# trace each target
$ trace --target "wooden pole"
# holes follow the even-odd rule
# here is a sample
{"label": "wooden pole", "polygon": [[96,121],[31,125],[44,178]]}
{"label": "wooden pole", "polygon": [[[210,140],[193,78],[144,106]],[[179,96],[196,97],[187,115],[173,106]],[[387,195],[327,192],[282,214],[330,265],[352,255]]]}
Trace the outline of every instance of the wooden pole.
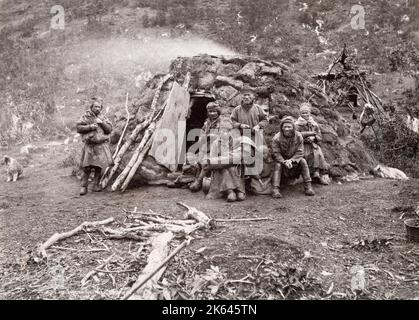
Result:
{"label": "wooden pole", "polygon": [[122,133],[119,140],[114,153],[113,157],[115,160],[116,155],[117,155],[121,144],[126,131],[130,120],[130,116],[128,108],[128,101],[129,93],[127,93],[126,98],[125,108],[127,116],[127,120]]}
{"label": "wooden pole", "polygon": [[132,287],[129,292],[122,297],[122,300],[126,300],[128,299],[139,289],[148,281],[162,268],[177,254],[183,249],[190,243],[190,239],[183,241],[166,259],[165,259],[151,272],[140,282]]}

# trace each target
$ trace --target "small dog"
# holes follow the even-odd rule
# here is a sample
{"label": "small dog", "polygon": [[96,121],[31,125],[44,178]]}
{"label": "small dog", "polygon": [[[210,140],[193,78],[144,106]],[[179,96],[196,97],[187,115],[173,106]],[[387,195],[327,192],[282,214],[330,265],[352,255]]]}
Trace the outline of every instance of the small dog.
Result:
{"label": "small dog", "polygon": [[16,182],[21,175],[23,174],[23,167],[14,159],[8,156],[4,156],[3,161],[3,162],[6,166],[7,178],[7,182]]}

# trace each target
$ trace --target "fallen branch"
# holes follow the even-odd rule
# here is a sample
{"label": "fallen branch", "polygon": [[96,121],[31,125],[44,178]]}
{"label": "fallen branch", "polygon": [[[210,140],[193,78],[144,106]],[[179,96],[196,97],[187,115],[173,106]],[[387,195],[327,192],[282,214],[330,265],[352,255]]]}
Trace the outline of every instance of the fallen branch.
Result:
{"label": "fallen branch", "polygon": [[204,213],[193,207],[191,207],[181,202],[177,202],[177,204],[187,209],[188,211],[185,215],[185,219],[193,219],[205,225],[205,227],[209,229],[214,227],[214,221],[210,218]]}
{"label": "fallen branch", "polygon": [[146,212],[128,211],[124,209],[123,210],[124,212],[130,215],[127,215],[128,218],[133,219],[142,219],[142,216],[156,216],[161,217],[165,219],[173,219],[173,217],[166,215],[153,212],[150,209],[150,212]]}
{"label": "fallen branch", "polygon": [[130,229],[132,230],[125,229],[127,230],[116,230],[109,228],[104,228],[103,231],[111,235],[108,236],[109,239],[119,239],[117,240],[124,239],[128,239],[138,241],[143,241],[148,239],[144,236],[140,236],[135,234],[133,234],[129,232],[136,231],[138,230],[133,230],[134,228]]}
{"label": "fallen branch", "polygon": [[[161,258],[161,254],[167,250],[168,243],[172,240],[174,234],[170,233],[163,234],[156,238],[155,241],[156,249],[151,252],[149,256],[149,262],[138,279],[136,283],[129,291],[128,293],[123,296],[122,300],[127,300],[132,296],[144,285],[151,279],[154,277],[153,282],[157,282],[161,275],[164,271],[157,274],[172,258],[190,243],[190,239],[186,240],[179,245],[174,251],[156,266],[155,265],[159,258]],[[150,284],[147,289],[143,289],[141,293],[141,297],[136,298],[149,297],[153,284]],[[150,290],[150,293],[146,292]]]}
{"label": "fallen branch", "polygon": [[98,252],[109,251],[109,249],[98,249],[100,248],[94,249],[83,250],[79,249],[71,248],[56,246],[51,246],[52,249],[65,250],[71,251],[84,252]]}
{"label": "fallen branch", "polygon": [[273,220],[270,218],[244,218],[240,219],[215,219],[215,222],[239,222],[256,221],[260,221]]}
{"label": "fallen branch", "polygon": [[[85,284],[86,284],[90,277],[91,277],[97,273],[98,272],[95,268],[94,270],[92,270],[85,275],[81,281],[82,288]],[[116,254],[113,254],[105,260],[102,264],[97,267],[97,269],[101,269],[105,267],[112,259],[115,255]]]}
{"label": "fallen branch", "polygon": [[157,223],[166,224],[179,225],[183,226],[193,224],[197,221],[190,219],[192,220],[181,220],[167,219],[161,218],[158,216],[149,216],[146,214],[142,216],[137,216],[137,219],[139,219],[143,221],[147,221]]}
{"label": "fallen branch", "polygon": [[133,272],[137,271],[135,269],[119,270],[104,270],[100,268],[96,268],[95,270],[99,273],[124,273]]}
{"label": "fallen branch", "polygon": [[41,256],[43,258],[47,258],[47,254],[46,251],[50,246],[59,241],[68,238],[77,234],[84,230],[86,228],[90,228],[108,224],[113,222],[114,218],[112,217],[105,220],[100,221],[96,222],[83,222],[81,225],[74,229],[68,232],[62,233],[56,233],[52,236],[44,243],[40,246],[37,252],[37,254]]}

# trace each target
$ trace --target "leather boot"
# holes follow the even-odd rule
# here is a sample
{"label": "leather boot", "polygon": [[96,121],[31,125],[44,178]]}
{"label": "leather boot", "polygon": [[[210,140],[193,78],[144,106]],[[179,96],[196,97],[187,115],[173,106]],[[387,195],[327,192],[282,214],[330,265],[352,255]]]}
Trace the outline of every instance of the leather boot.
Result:
{"label": "leather boot", "polygon": [[189,189],[193,192],[199,192],[197,191],[201,190],[202,186],[202,180],[198,178],[198,179],[193,182],[189,187]]}
{"label": "leather boot", "polygon": [[80,195],[82,196],[87,194],[88,190],[87,187],[88,185],[89,173],[85,171],[87,170],[83,170],[82,172],[81,181],[80,180],[81,184]]}
{"label": "leather boot", "polygon": [[93,186],[92,190],[95,192],[100,192],[102,191],[102,187],[100,185],[101,173],[101,169],[95,169],[93,184]]}
{"label": "leather boot", "polygon": [[280,192],[279,188],[275,187],[274,189],[273,187],[272,196],[272,197],[277,199],[282,198],[282,196]]}
{"label": "leather boot", "polygon": [[232,190],[229,190],[227,196],[227,202],[235,202],[237,199],[236,193]]}
{"label": "leather boot", "polygon": [[238,191],[236,194],[237,201],[244,201],[246,198],[245,193]]}
{"label": "leather boot", "polygon": [[324,176],[323,174],[320,178],[320,184],[325,185],[329,185],[330,183],[330,179],[328,175],[326,173]]}
{"label": "leather boot", "polygon": [[305,182],[304,185],[305,194],[309,196],[314,196],[315,194],[315,193],[312,187],[311,182]]}

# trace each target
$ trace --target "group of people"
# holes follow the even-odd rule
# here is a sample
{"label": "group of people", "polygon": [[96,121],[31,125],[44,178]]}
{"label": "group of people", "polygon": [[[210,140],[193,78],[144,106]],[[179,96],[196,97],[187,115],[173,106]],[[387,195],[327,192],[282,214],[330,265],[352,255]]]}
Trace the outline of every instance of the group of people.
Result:
{"label": "group of people", "polygon": [[[268,125],[267,114],[259,105],[255,104],[255,94],[250,88],[242,91],[242,103],[234,109],[229,119],[221,118],[221,107],[215,102],[210,102],[207,106],[208,118],[203,127],[199,145],[205,146],[195,162],[199,168],[195,181],[189,185],[190,190],[195,192],[201,190],[206,178],[210,180],[207,192],[207,198],[224,197],[230,202],[246,200],[246,190],[256,195],[269,194],[276,198],[281,198],[281,182],[283,178],[294,181],[301,175],[303,179],[305,194],[309,196],[315,195],[312,185],[313,180],[321,184],[329,184],[328,174],[329,168],[319,144],[322,140],[320,127],[311,115],[311,104],[303,103],[300,107],[300,117],[296,120],[290,116],[286,116],[281,120],[278,133],[273,137],[270,148],[266,145],[262,130]],[[257,152],[264,163],[257,173],[246,173],[246,167],[254,166]],[[222,149],[221,144],[227,144],[226,148]],[[192,166],[189,160],[186,167]],[[253,159],[253,163],[248,161],[249,157]],[[245,135],[246,130],[250,135]]]}
{"label": "group of people", "polygon": [[[303,103],[300,107],[300,117],[296,120],[290,116],[284,116],[280,123],[279,130],[274,136],[270,147],[266,144],[263,130],[268,125],[267,112],[255,103],[255,94],[249,87],[242,91],[242,103],[234,109],[229,119],[221,115],[221,107],[216,101],[207,104],[207,119],[202,128],[197,153],[188,153],[181,175],[171,186],[185,186],[179,181],[187,181],[187,185],[191,191],[196,192],[202,189],[206,192],[208,199],[223,197],[230,202],[245,200],[247,191],[260,196],[270,194],[274,198],[281,198],[281,183],[284,178],[290,181],[303,177],[305,194],[309,196],[315,195],[312,185],[312,180],[321,184],[328,184],[328,173],[329,168],[319,144],[322,140],[320,127],[311,115],[311,107],[309,103]],[[100,180],[105,168],[114,165],[109,146],[109,136],[112,131],[112,124],[102,113],[102,100],[94,99],[89,109],[81,118],[77,124],[77,132],[81,134],[84,144],[81,160],[82,173],[80,195],[86,195],[90,173],[94,172],[92,191],[101,191]],[[258,158],[262,165],[254,169]],[[179,179],[189,175],[189,179]]]}

